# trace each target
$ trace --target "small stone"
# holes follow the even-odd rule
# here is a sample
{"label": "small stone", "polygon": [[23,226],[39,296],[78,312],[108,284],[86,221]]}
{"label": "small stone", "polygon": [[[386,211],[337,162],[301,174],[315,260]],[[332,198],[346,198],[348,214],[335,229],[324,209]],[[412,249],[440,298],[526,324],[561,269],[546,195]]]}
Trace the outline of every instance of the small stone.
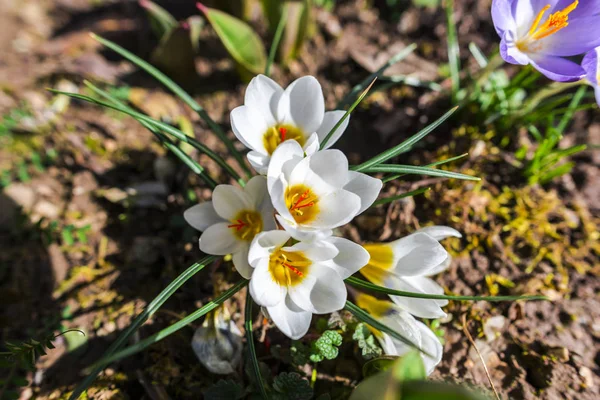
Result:
{"label": "small stone", "polygon": [[547,354],[562,363],[566,363],[569,360],[570,354],[568,349],[564,347],[553,347],[555,348],[550,348],[547,352]]}
{"label": "small stone", "polygon": [[39,202],[35,206],[33,210],[34,217],[31,219],[34,221],[38,221],[42,216],[51,220],[57,219],[60,213],[58,207],[49,201],[44,200]]}
{"label": "small stone", "polygon": [[489,318],[484,324],[483,329],[487,342],[491,342],[496,339],[496,338],[502,330],[506,323],[506,319],[503,315],[500,315]]}
{"label": "small stone", "polygon": [[584,379],[584,384],[585,382],[586,387],[590,388],[594,387],[594,376],[592,372],[589,367],[583,366],[582,366],[579,371],[580,376]]}
{"label": "small stone", "polygon": [[20,183],[13,183],[4,189],[4,194],[18,205],[25,211],[31,211],[36,199],[36,195],[34,190],[30,187]]}

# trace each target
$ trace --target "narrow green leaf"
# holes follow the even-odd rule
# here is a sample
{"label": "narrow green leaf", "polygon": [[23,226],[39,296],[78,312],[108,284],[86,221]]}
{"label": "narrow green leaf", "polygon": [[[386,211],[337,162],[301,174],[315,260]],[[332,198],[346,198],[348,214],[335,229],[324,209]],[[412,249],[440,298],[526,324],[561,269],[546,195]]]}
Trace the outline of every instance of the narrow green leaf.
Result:
{"label": "narrow green leaf", "polygon": [[235,61],[252,74],[260,74],[265,70],[267,59],[266,53],[264,47],[260,38],[249,25],[239,19],[219,10],[207,7],[200,3],[196,3],[201,12],[202,11],[209,21],[225,47]]}
{"label": "narrow green leaf", "polygon": [[378,70],[371,74],[361,82],[352,88],[352,89],[337,105],[336,109],[343,109],[347,105],[352,103],[356,97],[376,79],[382,76],[385,71],[391,66],[402,60],[410,54],[416,49],[417,45],[414,43],[403,49],[391,58],[381,67]]}
{"label": "narrow green leaf", "polygon": [[392,173],[413,174],[417,174],[440,177],[459,179],[465,180],[478,181],[480,180],[480,178],[455,172],[447,171],[426,167],[391,164],[380,164],[375,166],[363,169],[362,172],[369,173]]}
{"label": "narrow green leaf", "polygon": [[281,44],[279,48],[280,58],[283,65],[287,65],[289,61],[297,58],[301,50],[303,45],[310,33],[311,0],[301,0],[299,1],[285,1],[283,7],[283,11],[286,15],[286,24]]}
{"label": "narrow green leaf", "polygon": [[356,318],[378,330],[388,334],[394,338],[423,353],[430,356],[430,354],[421,349],[415,344],[395,331],[375,319],[368,313],[356,305],[349,301],[346,301],[345,309],[352,313]]}
{"label": "narrow green leaf", "polygon": [[262,398],[267,400],[268,396],[266,392],[265,383],[262,377],[255,347],[252,324],[253,324],[252,312],[253,300],[248,289],[246,297],[245,316],[245,323],[244,325],[246,333],[246,338],[247,340],[249,357],[252,364],[252,372],[253,374]]}
{"label": "narrow green leaf", "polygon": [[320,145],[320,149],[324,149],[326,144],[334,133],[349,116],[353,111],[362,101],[370,90],[375,82],[376,77],[371,83],[356,100],[352,105],[345,113],[343,116],[330,131],[323,140]]}
{"label": "narrow green leaf", "polygon": [[410,292],[391,289],[373,284],[364,280],[354,277],[350,277],[345,280],[345,282],[353,286],[382,293],[405,297],[425,299],[447,300],[460,301],[477,301],[500,302],[508,301],[531,300],[549,300],[546,296],[538,295],[512,296],[466,296],[444,295],[440,295]]}
{"label": "narrow green leaf", "polygon": [[376,200],[371,207],[377,206],[385,204],[404,198],[408,197],[412,197],[426,192],[430,190],[432,188],[428,187],[424,187],[424,188],[417,189],[409,192],[403,193],[399,195],[389,197]]}
{"label": "narrow green leaf", "polygon": [[351,170],[361,172],[367,168],[371,167],[384,162],[400,154],[409,150],[412,146],[434,130],[452,115],[459,107],[454,107],[447,112],[440,118],[417,133],[391,149],[387,150],[365,162],[357,166],[353,166]]}
{"label": "narrow green leaf", "polygon": [[[213,190],[217,185],[213,178],[208,175],[203,168],[184,151],[152,125],[146,122],[137,120],[147,129],[166,147],[185,164],[195,173],[201,177]],[[117,106],[131,111],[135,111],[107,92],[95,86],[88,81],[84,81],[83,83],[97,94],[112,102]]]}
{"label": "narrow green leaf", "polygon": [[454,19],[454,0],[445,0],[445,7],[447,22],[447,37],[448,53],[450,72],[452,83],[452,92],[453,98],[456,102],[457,95],[460,88],[460,78],[459,74],[460,70],[460,58],[456,27]]}
{"label": "narrow green leaf", "polygon": [[251,176],[250,170],[239,151],[235,147],[232,141],[228,139],[224,131],[193,98],[172,80],[159,70],[142,59],[113,42],[92,33],[91,37],[112,50],[116,52],[128,60],[144,70],[164,85],[176,95],[202,118],[207,124],[212,131],[226,146],[231,154],[240,166],[246,172],[248,177]]}
{"label": "narrow green leaf", "polygon": [[[207,256],[198,262],[193,264],[169,284],[144,310],[119,336],[104,353],[103,359],[110,357],[113,353],[121,348],[130,336],[164,304],[184,283],[210,263],[218,258],[214,256]],[[95,366],[88,375],[75,389],[69,398],[71,400],[75,400],[92,384],[96,377],[102,370],[103,366]]]}
{"label": "narrow green leaf", "polygon": [[[444,160],[436,161],[436,162],[425,165],[425,167],[431,167],[446,164],[455,161],[464,157],[468,155],[468,153],[465,153],[460,155],[449,158]],[[387,183],[405,175],[406,174],[395,174],[382,179],[382,183]]]}
{"label": "narrow green leaf", "polygon": [[567,110],[561,119],[557,128],[556,128],[558,132],[561,136],[563,134],[568,124],[572,118],[575,111],[581,101],[585,95],[588,88],[587,86],[581,86],[577,91],[573,97],[569,105]]}
{"label": "narrow green leaf", "polygon": [[102,369],[111,363],[132,355],[141,351],[153,344],[162,340],[193,322],[224,303],[228,299],[238,292],[248,284],[249,280],[241,280],[236,284],[215,299],[209,302],[188,316],[179,320],[179,321],[137,343],[107,357],[104,357],[91,367]]}
{"label": "narrow green leaf", "polygon": [[207,155],[223,168],[242,185],[243,181],[235,171],[224,159],[207,147],[196,140],[188,136],[180,130],[162,122],[155,120],[141,113],[96,99],[86,96],[74,93],[62,92],[51,89],[49,89],[51,92],[64,94],[74,98],[96,104],[122,112],[131,116],[141,122],[145,122],[156,127],[180,140],[193,146]]}
{"label": "narrow green leaf", "polygon": [[286,24],[287,12],[287,8],[284,7],[276,29],[270,49],[268,58],[267,63],[265,67],[265,75],[270,77],[270,70],[275,58]]}

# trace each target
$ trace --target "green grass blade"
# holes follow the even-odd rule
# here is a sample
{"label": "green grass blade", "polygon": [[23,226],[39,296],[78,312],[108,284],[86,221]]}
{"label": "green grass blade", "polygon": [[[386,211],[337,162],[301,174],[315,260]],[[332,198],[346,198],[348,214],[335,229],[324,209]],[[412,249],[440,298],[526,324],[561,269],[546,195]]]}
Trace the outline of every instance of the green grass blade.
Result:
{"label": "green grass blade", "polygon": [[324,149],[326,144],[330,139],[331,137],[339,127],[349,116],[353,111],[362,101],[370,90],[375,82],[376,77],[371,83],[356,100],[346,112],[343,116],[329,132],[321,143],[320,146],[321,149]]}
{"label": "green grass blade", "polygon": [[560,135],[562,135],[576,110],[584,96],[587,90],[588,86],[581,86],[577,91],[573,97],[569,105],[567,110],[561,119],[556,129]]}
{"label": "green grass blade", "polygon": [[431,355],[423,350],[418,346],[392,329],[378,321],[374,318],[368,313],[356,305],[349,301],[346,301],[345,309],[354,315],[356,318],[378,330],[388,334],[394,338],[402,342],[426,355],[431,356]]}
{"label": "green grass blade", "polygon": [[92,38],[119,54],[144,70],[164,85],[182,100],[204,120],[213,132],[225,145],[242,169],[247,173],[248,177],[251,176],[251,172],[244,160],[241,154],[235,147],[232,141],[228,139],[224,131],[190,95],[177,84],[163,73],[153,66],[137,56],[113,42],[91,33]]}
{"label": "green grass blade", "polygon": [[235,179],[243,186],[245,182],[237,173],[223,158],[195,139],[190,137],[180,130],[162,122],[152,119],[144,114],[90,97],[74,93],[63,92],[52,89],[48,89],[52,92],[66,95],[74,98],[92,103],[116,110],[131,116],[141,122],[145,122],[159,129],[192,146],[207,155],[230,174]]}
{"label": "green grass blade", "polygon": [[222,304],[247,285],[249,281],[244,279],[239,282],[215,299],[209,302],[191,314],[166,328],[108,357],[102,359],[92,366],[93,367],[102,369],[111,363],[132,355],[141,351],[153,344],[162,340],[198,319]]}
{"label": "green grass blade", "polygon": [[345,280],[346,283],[359,288],[371,290],[381,293],[406,297],[424,299],[446,300],[461,301],[477,301],[500,302],[526,300],[549,300],[546,296],[540,295],[510,296],[466,296],[444,295],[440,295],[420,293],[409,292],[391,289],[373,284],[367,281],[354,277],[350,277]]}
{"label": "green grass blade", "polygon": [[358,95],[376,79],[380,77],[389,67],[405,58],[416,49],[417,45],[413,43],[402,50],[392,57],[381,67],[378,70],[371,74],[360,83],[353,87],[351,91],[337,104],[336,109],[343,109],[346,105],[351,104]]}
{"label": "green grass blade", "polygon": [[456,101],[457,94],[460,89],[460,78],[459,74],[460,70],[460,59],[456,25],[454,19],[454,0],[445,0],[445,7],[447,22],[447,35],[448,53],[450,72],[452,83],[452,95],[454,100]]}
{"label": "green grass blade", "polygon": [[265,388],[265,384],[262,377],[255,347],[252,324],[253,324],[252,313],[253,300],[248,289],[246,297],[245,316],[245,326],[247,342],[249,351],[249,355],[252,365],[252,370],[260,392],[261,396],[264,400],[268,400],[268,396]]}
{"label": "green grass blade", "polygon": [[427,81],[421,80],[413,76],[403,75],[397,74],[399,75],[387,76],[381,76],[379,79],[384,82],[390,82],[381,86],[381,88],[378,88],[378,91],[382,91],[390,87],[395,86],[400,83],[415,87],[421,87],[429,89],[433,91],[438,92],[442,91],[442,86],[435,82],[431,81]]}
{"label": "green grass blade", "polygon": [[426,192],[430,190],[432,188],[428,187],[418,189],[398,195],[380,199],[375,201],[372,205],[371,207],[377,206],[385,204],[404,198],[408,197],[412,197]]}
{"label": "green grass blade", "polygon": [[369,173],[391,173],[416,174],[440,177],[476,181],[482,180],[480,178],[464,174],[427,167],[405,165],[389,164],[382,164],[364,169],[362,172]]}
{"label": "green grass blade", "polygon": [[270,71],[276,55],[286,24],[287,16],[287,7],[282,7],[283,10],[274,35],[273,41],[271,45],[265,69],[265,75],[270,77]]}
{"label": "green grass blade", "polygon": [[[434,166],[446,164],[455,161],[464,157],[468,155],[468,153],[463,153],[463,154],[449,158],[444,160],[436,161],[436,162],[425,165],[425,167],[432,167]],[[384,178],[382,181],[384,184],[399,178],[400,177],[404,176],[406,174],[394,174],[394,175]]]}
{"label": "green grass blade", "polygon": [[[207,174],[202,166],[195,161],[160,131],[156,128],[144,121],[138,121],[146,128],[166,147],[171,151],[196,174],[198,174],[213,190],[217,185],[216,181]],[[134,111],[131,108],[105,91],[99,88],[87,81],[83,83],[97,94],[112,102],[117,106]]]}
{"label": "green grass blade", "polygon": [[438,127],[452,115],[459,107],[454,107],[447,112],[438,119],[411,137],[391,149],[387,150],[365,162],[357,166],[352,167],[352,170],[361,172],[368,168],[384,162],[400,154],[409,150],[415,144]]}
{"label": "green grass blade", "polygon": [[[167,286],[119,336],[109,347],[104,353],[103,358],[110,357],[115,351],[119,350],[131,335],[163,305],[184,283],[218,257],[212,256],[208,256],[188,268]],[[69,398],[71,400],[76,400],[93,382],[97,376],[104,368],[96,365],[88,375],[75,389]]]}

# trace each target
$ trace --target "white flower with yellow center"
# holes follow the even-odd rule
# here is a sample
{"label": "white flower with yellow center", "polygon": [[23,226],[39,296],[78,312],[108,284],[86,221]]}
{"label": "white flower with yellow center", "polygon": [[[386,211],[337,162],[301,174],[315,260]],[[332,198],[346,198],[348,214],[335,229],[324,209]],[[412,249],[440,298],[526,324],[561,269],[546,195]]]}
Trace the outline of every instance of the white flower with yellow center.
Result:
{"label": "white flower with yellow center", "polygon": [[324,150],[306,156],[301,146],[295,140],[281,144],[273,154],[267,175],[269,192],[274,207],[278,213],[277,221],[298,240],[306,240],[316,237],[331,236],[331,230],[347,223],[370,206],[375,201],[382,187],[381,180],[356,172],[348,170],[348,162],[346,157],[340,150]]}
{"label": "white flower with yellow center", "polygon": [[[333,111],[325,112],[325,105],[322,90],[318,81],[313,76],[304,76],[291,83],[285,90],[271,79],[263,75],[258,75],[252,79],[245,93],[244,105],[236,108],[231,112],[231,123],[233,132],[240,141],[251,150],[248,154],[248,160],[256,171],[261,174],[266,174],[271,156],[280,143],[290,140],[296,140],[309,154],[319,149],[319,144],[344,115],[346,111]],[[334,144],[346,129],[349,119],[347,118],[338,128],[326,144],[326,148]]]}
{"label": "white flower with yellow center", "polygon": [[251,242],[258,233],[276,228],[276,224],[273,216],[274,212],[267,190],[266,180],[263,176],[252,177],[243,189],[230,185],[219,185],[213,190],[212,201],[193,206],[184,212],[184,218],[193,227],[203,232],[199,242],[200,249],[207,254],[218,255],[232,254],[233,263],[237,270],[244,278],[249,279],[252,271],[248,261],[248,253]]}
{"label": "white flower with yellow center", "polygon": [[[429,277],[443,271],[449,266],[451,258],[439,241],[451,236],[456,237],[461,237],[460,233],[452,228],[443,226],[433,226],[421,229],[408,236],[389,243],[381,243],[365,244],[364,248],[370,253],[369,263],[361,269],[361,273],[369,280],[375,284],[397,290],[429,294],[444,294],[444,289]],[[441,318],[446,316],[441,307],[447,305],[447,300],[421,299],[390,295],[391,299],[401,308],[418,317],[425,318]]]}
{"label": "white flower with yellow center", "polygon": [[[427,374],[428,375],[432,373],[436,366],[441,361],[443,353],[443,347],[436,335],[423,323],[417,320],[409,313],[392,302],[381,300],[365,294],[359,294],[356,298],[356,304],[368,312],[376,319],[402,336],[422,350],[421,356],[423,360]],[[392,337],[388,334],[375,329],[369,326],[369,328],[380,343],[385,354],[393,356],[401,356],[412,350],[409,345]]]}
{"label": "white flower with yellow center", "polygon": [[281,230],[260,233],[256,236],[251,246],[248,259],[254,270],[250,282],[250,292],[255,302],[266,308],[271,319],[284,334],[293,339],[298,339],[305,335],[310,325],[312,314],[326,314],[344,308],[348,292],[343,281],[357,271],[368,262],[368,253],[360,246],[344,238],[332,237],[312,242],[293,242],[289,233]]}

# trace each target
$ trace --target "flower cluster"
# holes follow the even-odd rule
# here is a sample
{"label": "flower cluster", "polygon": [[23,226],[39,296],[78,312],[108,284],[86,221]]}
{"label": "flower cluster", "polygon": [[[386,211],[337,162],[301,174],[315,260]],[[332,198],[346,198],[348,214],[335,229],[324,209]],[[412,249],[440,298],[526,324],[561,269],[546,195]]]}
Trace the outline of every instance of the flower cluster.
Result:
{"label": "flower cluster", "polygon": [[[530,64],[550,79],[561,82],[571,82],[586,78],[595,89],[598,102],[600,104],[598,65],[598,55],[600,43],[600,0],[492,0],[492,19],[497,32],[501,38],[500,53],[505,62],[524,65]],[[581,66],[567,57],[585,55]]]}
{"label": "flower cluster", "polygon": [[[449,264],[449,256],[438,241],[449,236],[461,236],[455,230],[445,227],[429,227],[392,243],[359,245],[347,239],[333,236],[334,229],[346,224],[373,204],[383,186],[381,180],[350,170],[346,156],[339,150],[320,148],[323,140],[344,116],[344,111],[325,112],[324,99],[320,85],[314,77],[308,76],[296,80],[284,90],[268,77],[259,75],[250,82],[245,95],[245,104],[231,111],[231,124],[236,137],[251,150],[248,154],[248,161],[260,175],[254,177],[242,188],[226,185],[216,186],[211,201],[194,206],[185,212],[184,217],[193,227],[203,232],[199,240],[200,249],[208,254],[221,255],[231,254],[234,266],[243,277],[250,280],[249,289],[253,300],[262,307],[280,330],[290,338],[297,339],[307,334],[313,314],[325,314],[340,310],[345,306],[348,293],[344,280],[360,270],[373,283],[399,290],[438,294],[444,292],[429,276],[445,269]],[[413,299],[391,296],[393,304],[359,294],[357,298],[359,305],[390,326],[395,328],[430,355],[424,358],[430,372],[441,358],[441,345],[433,333],[413,317],[437,318],[445,315],[441,309],[446,303],[439,300]],[[395,355],[404,354],[410,347],[381,332],[374,331],[386,353]],[[346,121],[329,137],[328,146],[335,143],[347,126]]]}

